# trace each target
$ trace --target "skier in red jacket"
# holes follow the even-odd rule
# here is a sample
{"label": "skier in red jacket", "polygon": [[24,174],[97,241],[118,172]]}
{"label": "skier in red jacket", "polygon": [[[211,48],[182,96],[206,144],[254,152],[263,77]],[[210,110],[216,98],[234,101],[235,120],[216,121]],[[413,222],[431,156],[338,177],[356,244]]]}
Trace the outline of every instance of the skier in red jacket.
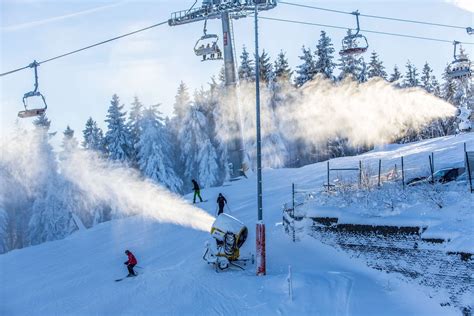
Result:
{"label": "skier in red jacket", "polygon": [[128,260],[123,264],[127,265],[127,266],[129,273],[127,276],[127,277],[136,276],[136,274],[134,270],[133,269],[134,267],[137,263],[137,261],[133,253],[128,250],[126,250],[125,253],[128,257]]}

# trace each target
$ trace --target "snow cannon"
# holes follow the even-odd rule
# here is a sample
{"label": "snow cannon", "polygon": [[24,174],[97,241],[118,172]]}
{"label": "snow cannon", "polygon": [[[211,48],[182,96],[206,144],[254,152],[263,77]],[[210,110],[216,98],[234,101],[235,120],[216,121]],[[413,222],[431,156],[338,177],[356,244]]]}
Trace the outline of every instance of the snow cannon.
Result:
{"label": "snow cannon", "polygon": [[206,250],[202,258],[209,264],[213,264],[218,271],[218,269],[223,270],[233,266],[244,269],[241,264],[245,265],[251,258],[240,258],[240,249],[246,240],[247,239],[248,231],[247,227],[239,220],[227,214],[221,213],[216,219],[211,228],[211,235],[216,243],[206,242]]}

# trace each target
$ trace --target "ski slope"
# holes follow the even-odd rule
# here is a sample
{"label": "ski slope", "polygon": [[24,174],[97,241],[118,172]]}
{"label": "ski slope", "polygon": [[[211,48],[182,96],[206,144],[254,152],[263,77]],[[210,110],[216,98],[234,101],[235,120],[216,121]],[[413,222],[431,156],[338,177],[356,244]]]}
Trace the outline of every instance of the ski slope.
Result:
{"label": "ski slope", "polygon": [[[156,222],[148,217],[136,216],[104,223],[87,230],[82,230],[65,239],[10,252],[0,256],[0,315],[258,315],[452,315],[460,312],[450,307],[441,307],[436,299],[431,299],[416,285],[404,283],[392,275],[370,269],[365,264],[311,238],[302,236],[301,241],[294,244],[281,227],[282,205],[291,200],[291,182],[309,186],[320,186],[325,180],[325,162],[295,169],[263,170],[264,216],[267,233],[267,277],[256,277],[253,265],[245,271],[233,270],[217,273],[202,260],[205,241],[209,239],[209,234],[177,225]],[[355,164],[361,159],[365,162],[376,164],[379,158],[396,161],[402,154],[414,174],[416,164],[425,166],[428,153],[435,152],[438,169],[453,162],[462,163],[462,146],[466,141],[468,149],[474,149],[474,135],[470,133],[403,145],[392,145],[360,156],[335,159],[334,163]],[[217,195],[222,192],[229,202],[228,212],[242,221],[249,227],[249,237],[242,250],[242,255],[255,250],[255,227],[257,208],[255,176],[221,187],[202,190],[202,196],[209,201],[197,205],[215,216]],[[126,274],[124,249],[130,249],[138,258],[138,277],[113,282]],[[289,264],[293,274],[293,301],[289,298],[287,280]]]}

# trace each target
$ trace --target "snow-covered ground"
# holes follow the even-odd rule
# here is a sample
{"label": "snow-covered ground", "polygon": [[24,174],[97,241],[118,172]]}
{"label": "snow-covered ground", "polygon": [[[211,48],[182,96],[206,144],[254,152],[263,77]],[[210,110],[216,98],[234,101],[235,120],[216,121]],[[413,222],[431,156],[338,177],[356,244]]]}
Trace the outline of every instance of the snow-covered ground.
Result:
{"label": "snow-covered ground", "polygon": [[[0,315],[114,315],[118,314],[141,315],[170,314],[183,315],[206,314],[233,315],[237,314],[286,315],[440,315],[459,314],[459,310],[449,307],[441,307],[437,300],[429,298],[421,288],[401,281],[389,274],[369,269],[363,262],[352,258],[310,237],[303,236],[296,244],[284,233],[281,225],[283,204],[291,201],[291,182],[304,187],[321,187],[326,177],[326,163],[320,163],[297,169],[264,170],[264,217],[267,233],[267,277],[256,277],[254,266],[242,271],[235,270],[217,273],[202,260],[204,244],[209,237],[208,233],[171,224],[159,223],[148,217],[136,216],[104,223],[87,230],[78,232],[65,239],[10,252],[0,256]],[[330,163],[353,166],[360,160],[376,167],[379,157],[392,166],[403,154],[408,178],[425,171],[429,152],[434,152],[436,168],[462,162],[464,141],[469,149],[474,149],[473,133],[430,140],[401,146],[391,146],[359,156],[336,159]],[[237,181],[222,187],[203,190],[201,195],[210,201],[197,205],[213,215],[216,210],[215,200],[220,191],[229,201],[229,212],[247,224],[250,230],[248,239],[242,250],[243,254],[254,251],[255,229],[257,208],[255,175],[246,180]],[[117,282],[113,280],[126,274],[124,249],[133,250],[139,262],[139,277]],[[462,242],[463,246],[472,246],[472,230],[467,229],[473,219],[473,212],[465,212],[464,230],[457,233],[471,239]],[[293,275],[293,302],[289,298],[287,280],[288,268],[291,264]],[[472,209],[472,196],[464,199],[469,204],[466,209]],[[437,223],[441,223],[448,217],[436,216]],[[447,226],[451,229],[457,227],[454,223]]]}

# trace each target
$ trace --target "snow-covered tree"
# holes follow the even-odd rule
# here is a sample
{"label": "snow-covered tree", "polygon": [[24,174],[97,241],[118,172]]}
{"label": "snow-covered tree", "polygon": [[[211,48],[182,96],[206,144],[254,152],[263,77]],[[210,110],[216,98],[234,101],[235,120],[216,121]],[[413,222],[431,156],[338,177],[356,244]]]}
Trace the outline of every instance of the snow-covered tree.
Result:
{"label": "snow-covered tree", "polygon": [[395,65],[393,69],[393,71],[391,75],[390,74],[389,82],[393,83],[399,86],[400,86],[400,82],[403,76],[402,75],[397,65]]}
{"label": "snow-covered tree", "polygon": [[73,229],[71,215],[69,211],[63,206],[59,188],[63,187],[62,181],[58,173],[58,168],[56,158],[52,147],[49,143],[49,137],[48,133],[50,122],[44,114],[33,121],[36,127],[35,134],[35,145],[32,149],[32,156],[40,160],[34,162],[42,167],[37,175],[36,183],[35,198],[31,210],[31,217],[28,224],[28,244],[37,244],[46,241],[63,238],[69,234]]}
{"label": "snow-covered tree", "polygon": [[111,105],[108,110],[106,122],[108,123],[108,129],[106,133],[105,141],[108,152],[109,159],[122,162],[128,162],[130,158],[131,148],[130,133],[125,122],[126,111],[123,111],[124,105],[120,105],[119,97],[115,94],[114,94],[111,101]]}
{"label": "snow-covered tree", "polygon": [[274,70],[275,76],[278,81],[290,82],[292,74],[292,70],[289,66],[288,60],[284,52],[280,51],[274,63]]}
{"label": "snow-covered tree", "polygon": [[194,107],[192,107],[185,118],[179,132],[179,142],[181,146],[181,157],[184,167],[184,179],[185,183],[189,183],[191,179],[196,179],[202,187],[209,187],[218,183],[219,168],[218,163],[218,157],[216,149],[210,140],[208,128],[208,122],[204,114]]}
{"label": "snow-covered tree", "polygon": [[69,124],[66,129],[63,133],[63,138],[61,146],[62,147],[62,151],[59,158],[64,159],[70,154],[77,149],[78,145],[78,143],[75,137],[74,136],[74,130],[70,129]]}
{"label": "snow-covered tree", "polygon": [[416,87],[420,85],[420,80],[419,82],[417,69],[408,59],[406,66],[406,72],[404,77],[403,86],[406,87]]}
{"label": "snow-covered tree", "polygon": [[263,49],[262,53],[259,58],[259,70],[260,80],[268,85],[272,83],[274,78],[274,76],[273,67],[267,52]]}
{"label": "snow-covered tree", "polygon": [[130,111],[128,120],[127,125],[130,132],[130,140],[132,148],[130,153],[131,155],[130,159],[132,166],[136,167],[137,163],[137,151],[135,147],[139,140],[139,137],[141,132],[141,128],[139,123],[142,117],[143,105],[139,100],[137,96],[135,96],[133,101],[131,105],[132,106]]}
{"label": "snow-covered tree", "polygon": [[335,67],[335,63],[333,62],[334,56],[333,58],[334,50],[333,45],[329,36],[327,36],[325,31],[321,31],[320,38],[317,45],[317,49],[315,53],[316,60],[315,67],[316,73],[320,73],[324,75],[325,78],[332,79],[333,77],[333,71]]}
{"label": "snow-covered tree", "polygon": [[97,126],[97,122],[90,117],[87,121],[85,127],[83,131],[83,137],[84,139],[82,143],[83,148],[100,152],[104,152],[105,150],[104,138],[103,134],[102,129]]}
{"label": "snow-covered tree", "polygon": [[52,173],[45,183],[45,188],[43,193],[35,199],[32,209],[32,216],[29,225],[30,243],[34,245],[44,242],[63,238],[67,236],[77,228],[74,223],[71,212],[66,208],[64,206],[64,201],[61,195],[63,183],[59,177],[55,174]]}
{"label": "snow-covered tree", "polygon": [[387,74],[383,65],[383,63],[379,58],[378,54],[374,51],[371,54],[370,61],[368,65],[368,78],[376,77],[380,77],[384,79],[387,79]]}
{"label": "snow-covered tree", "polygon": [[[444,84],[443,84],[441,93],[444,99],[454,105],[458,110],[456,119],[453,121],[447,121],[445,126],[449,134],[456,132],[468,131],[472,130],[473,123],[470,119],[474,110],[474,91],[471,77],[466,76],[466,77],[454,79],[449,74],[452,66],[448,65],[443,74]],[[464,59],[468,60],[468,64],[471,65],[469,58],[465,51],[461,47],[460,52],[457,57],[459,59]]]}
{"label": "snow-covered tree", "polygon": [[191,101],[187,86],[185,84],[182,80],[178,88],[177,93],[175,97],[175,101],[173,107],[173,112],[176,117],[178,121],[181,121],[186,115],[191,105]]}
{"label": "snow-covered tree", "polygon": [[172,191],[177,192],[181,191],[182,182],[177,176],[174,171],[172,162],[174,158],[171,154],[170,146],[171,148],[170,140],[163,125],[163,120],[156,106],[151,106],[143,111],[143,116],[139,122],[141,126],[139,134],[139,140],[136,145],[138,162],[138,167],[142,174],[153,181],[167,187]]}
{"label": "snow-covered tree", "polygon": [[312,80],[316,72],[316,67],[311,49],[306,49],[303,45],[302,49],[303,55],[298,57],[303,61],[302,64],[298,65],[296,72],[295,85],[300,88],[305,82]]}
{"label": "snow-covered tree", "polygon": [[240,56],[240,65],[238,69],[238,75],[240,80],[245,81],[254,81],[255,77],[255,74],[254,61],[250,59],[250,55],[247,51],[245,46],[243,46],[242,53]]}
{"label": "snow-covered tree", "polygon": [[[348,54],[349,55],[344,55],[340,57],[339,70],[340,68],[339,81],[349,76],[349,77],[360,82],[363,82],[367,80],[366,65],[364,60],[362,56],[358,55],[354,55]],[[357,43],[353,40],[348,42],[348,48],[352,48],[356,47]],[[347,32],[347,38],[351,38],[353,32],[349,29]]]}

